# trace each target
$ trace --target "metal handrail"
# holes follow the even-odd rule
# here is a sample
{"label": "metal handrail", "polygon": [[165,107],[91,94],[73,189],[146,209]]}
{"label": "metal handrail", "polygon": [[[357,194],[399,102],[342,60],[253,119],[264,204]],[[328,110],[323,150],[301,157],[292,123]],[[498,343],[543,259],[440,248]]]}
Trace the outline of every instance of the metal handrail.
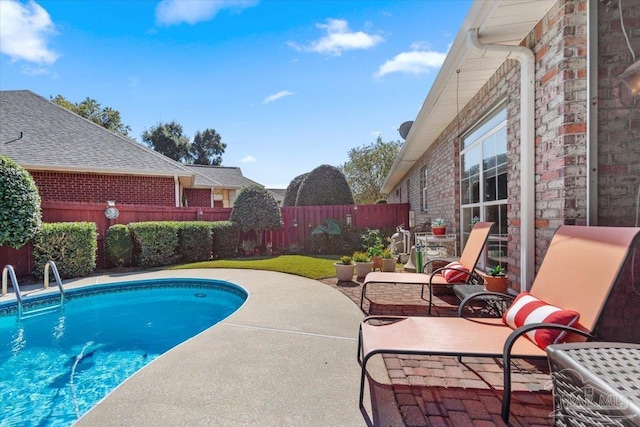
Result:
{"label": "metal handrail", "polygon": [[65,293],[60,276],[58,270],[54,261],[50,260],[45,264],[44,271],[44,288],[48,288],[49,284],[49,269],[51,269],[53,273],[61,295],[61,305],[63,305],[65,301]]}
{"label": "metal handrail", "polygon": [[7,291],[7,274],[10,277],[14,290],[18,305],[18,315],[21,316],[22,314],[23,303],[22,302],[22,297],[14,269],[11,265],[5,265],[2,272],[2,295],[6,295]]}

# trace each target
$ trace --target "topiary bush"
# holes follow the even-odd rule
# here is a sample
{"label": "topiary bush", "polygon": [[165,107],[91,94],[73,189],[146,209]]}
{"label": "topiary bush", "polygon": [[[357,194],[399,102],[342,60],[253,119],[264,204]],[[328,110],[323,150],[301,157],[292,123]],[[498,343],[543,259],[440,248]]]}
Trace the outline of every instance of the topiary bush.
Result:
{"label": "topiary bush", "polygon": [[230,221],[217,221],[210,223],[212,238],[212,254],[213,258],[229,258],[234,257],[237,255],[240,244],[240,231],[236,224]]}
{"label": "topiary bush", "polygon": [[105,255],[108,262],[117,267],[123,267],[131,265],[133,258],[133,243],[131,238],[131,234],[128,227],[122,224],[117,224],[110,227],[107,231],[104,242]]}
{"label": "topiary bush", "polygon": [[0,155],[0,246],[7,245],[15,249],[22,247],[36,234],[41,224],[41,200],[37,188],[33,179],[27,171],[12,160],[5,156]]}
{"label": "topiary bush", "polygon": [[188,221],[176,223],[178,235],[178,248],[177,253],[181,261],[188,262],[192,262],[209,260],[211,257],[212,239],[212,235],[210,223],[203,221]]}
{"label": "topiary bush", "polygon": [[289,184],[286,190],[283,202],[283,206],[296,206],[297,194],[300,186],[305,179],[308,175],[308,173],[304,173],[294,178]]}
{"label": "topiary bush", "polygon": [[138,266],[145,268],[168,265],[176,262],[179,258],[176,251],[178,246],[178,235],[176,223],[172,221],[153,221],[149,222],[141,222],[129,224],[129,228],[132,234],[132,238],[134,245],[134,258]]}
{"label": "topiary bush", "polygon": [[253,186],[245,187],[241,189],[236,199],[231,213],[230,220],[243,232],[254,231],[257,239],[261,239],[257,242],[261,245],[262,231],[278,228],[282,226],[282,221],[279,207],[274,197],[265,188],[255,185]]}
{"label": "topiary bush", "polygon": [[47,261],[54,261],[62,279],[87,276],[95,269],[97,253],[97,228],[95,223],[83,222],[69,222],[65,223],[43,223],[33,239],[34,276],[38,279],[43,279],[44,267]]}
{"label": "topiary bush", "polygon": [[344,175],[338,168],[328,165],[321,165],[310,172],[301,184],[298,190],[296,205],[301,206],[340,205],[349,205],[354,204],[353,195]]}

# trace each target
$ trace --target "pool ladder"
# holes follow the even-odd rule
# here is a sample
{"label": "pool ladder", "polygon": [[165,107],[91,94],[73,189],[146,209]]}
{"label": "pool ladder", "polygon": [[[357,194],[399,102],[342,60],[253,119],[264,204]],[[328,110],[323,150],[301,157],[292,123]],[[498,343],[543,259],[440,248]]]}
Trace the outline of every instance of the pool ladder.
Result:
{"label": "pool ladder", "polygon": [[45,264],[44,271],[44,287],[45,289],[49,287],[49,271],[51,270],[57,283],[60,294],[60,304],[32,310],[30,311],[28,316],[23,316],[24,312],[23,307],[23,297],[18,284],[14,269],[11,265],[7,265],[3,268],[2,275],[2,291],[1,295],[6,295],[7,293],[8,277],[11,280],[18,306],[18,317],[21,318],[35,316],[52,310],[58,308],[63,308],[65,301],[65,291],[57,268],[55,262],[50,260]]}

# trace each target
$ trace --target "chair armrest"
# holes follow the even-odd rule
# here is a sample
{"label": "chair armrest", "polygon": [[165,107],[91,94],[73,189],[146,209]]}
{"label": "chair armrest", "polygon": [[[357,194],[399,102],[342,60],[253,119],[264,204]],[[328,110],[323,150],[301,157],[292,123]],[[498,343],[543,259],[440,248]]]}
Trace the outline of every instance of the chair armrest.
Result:
{"label": "chair armrest", "polygon": [[541,329],[555,329],[573,333],[583,336],[590,340],[596,339],[596,337],[590,333],[583,330],[568,326],[552,323],[535,323],[526,325],[516,328],[508,337],[503,348],[503,356],[510,354],[512,347],[517,339],[524,334],[532,330]]}
{"label": "chair armrest", "polygon": [[407,318],[407,316],[389,315],[371,315],[373,316],[368,316],[364,318],[361,322],[362,323],[366,323],[371,320],[401,320]]}
{"label": "chair armrest", "polygon": [[497,292],[485,291],[481,291],[468,296],[463,299],[458,306],[457,313],[458,317],[463,317],[463,311],[465,307],[476,299],[480,297],[485,297],[489,296],[493,299],[500,299],[504,301],[511,302],[516,298],[511,295]]}

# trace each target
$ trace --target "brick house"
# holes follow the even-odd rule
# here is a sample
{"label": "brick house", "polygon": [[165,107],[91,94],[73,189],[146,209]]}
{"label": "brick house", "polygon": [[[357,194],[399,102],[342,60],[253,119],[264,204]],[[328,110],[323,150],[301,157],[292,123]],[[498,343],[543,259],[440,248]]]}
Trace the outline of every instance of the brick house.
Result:
{"label": "brick house", "polygon": [[554,232],[562,224],[614,226],[635,226],[638,220],[637,204],[640,193],[640,99],[634,96],[618,76],[640,56],[640,2],[608,0],[539,0],[532,2],[493,1],[475,0],[408,134],[382,189],[392,203],[409,202],[417,225],[442,216],[464,244],[474,217],[499,224],[479,265],[484,267],[500,264],[507,267],[514,288],[528,289]]}
{"label": "brick house", "polygon": [[185,205],[197,207],[232,207],[236,192],[243,186],[257,183],[243,177],[239,168],[184,165],[142,145],[133,140],[111,132],[92,122],[83,118],[32,92],[24,91],[0,91],[0,153],[12,159],[30,172],[36,183],[43,202],[105,203],[110,199],[118,204],[166,207],[179,207]]}

